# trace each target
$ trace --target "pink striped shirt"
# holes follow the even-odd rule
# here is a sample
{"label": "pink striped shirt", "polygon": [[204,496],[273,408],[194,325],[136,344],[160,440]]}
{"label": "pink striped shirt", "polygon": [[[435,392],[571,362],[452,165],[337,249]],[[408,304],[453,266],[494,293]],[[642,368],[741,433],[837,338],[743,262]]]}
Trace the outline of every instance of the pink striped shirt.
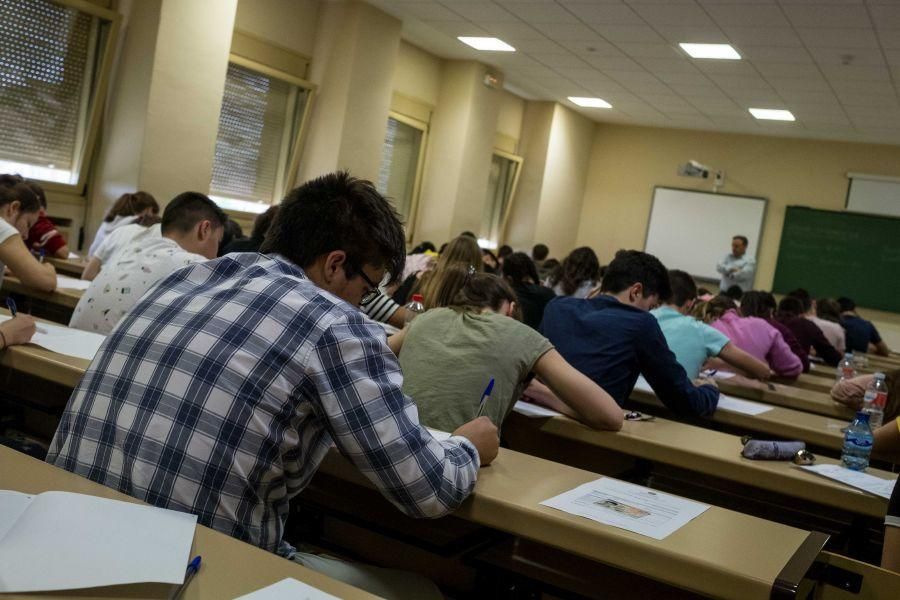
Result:
{"label": "pink striped shirt", "polygon": [[777,375],[785,377],[797,377],[802,371],[802,364],[800,360],[790,349],[780,332],[764,320],[756,317],[740,317],[735,310],[729,310],[719,319],[710,325],[726,335],[736,346],[760,360],[766,361],[770,367]]}

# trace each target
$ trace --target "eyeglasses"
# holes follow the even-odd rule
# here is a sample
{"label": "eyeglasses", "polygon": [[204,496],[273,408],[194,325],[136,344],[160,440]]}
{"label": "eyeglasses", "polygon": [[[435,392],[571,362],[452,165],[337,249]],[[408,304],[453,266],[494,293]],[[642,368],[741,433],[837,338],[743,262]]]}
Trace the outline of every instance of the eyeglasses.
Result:
{"label": "eyeglasses", "polygon": [[369,286],[369,290],[364,293],[360,301],[360,305],[367,305],[377,298],[380,293],[378,284],[374,282],[367,276],[362,268],[357,269],[358,273]]}

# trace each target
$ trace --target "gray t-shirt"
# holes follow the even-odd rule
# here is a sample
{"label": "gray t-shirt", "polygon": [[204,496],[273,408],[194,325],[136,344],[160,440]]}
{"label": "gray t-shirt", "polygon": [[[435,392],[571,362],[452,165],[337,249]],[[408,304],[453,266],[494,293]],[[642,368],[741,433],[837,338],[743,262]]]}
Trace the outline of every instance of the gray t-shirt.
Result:
{"label": "gray t-shirt", "polygon": [[499,427],[515,402],[521,395],[526,378],[539,358],[554,347],[547,339],[536,331],[515,319],[491,312],[475,313],[448,308],[436,308],[416,317],[406,335],[399,359],[404,378],[403,390],[418,405],[420,422],[429,427],[450,432],[477,416],[482,395],[491,378],[495,380],[493,391],[481,414],[487,416]]}

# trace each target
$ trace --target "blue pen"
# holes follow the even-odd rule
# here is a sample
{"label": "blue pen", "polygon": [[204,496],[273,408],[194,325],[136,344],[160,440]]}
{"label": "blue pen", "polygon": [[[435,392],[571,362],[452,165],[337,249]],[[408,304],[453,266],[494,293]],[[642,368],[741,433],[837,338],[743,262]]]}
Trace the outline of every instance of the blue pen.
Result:
{"label": "blue pen", "polygon": [[12,297],[6,297],[6,304],[13,318],[17,316],[17,307],[15,301]]}
{"label": "blue pen", "polygon": [[43,264],[44,260],[46,252],[44,248],[41,248],[39,251],[39,262]]}
{"label": "blue pen", "polygon": [[481,398],[478,412],[475,416],[481,416],[488,400],[492,392],[495,382],[494,378],[491,378],[485,389]]}
{"label": "blue pen", "polygon": [[189,583],[200,567],[201,561],[201,557],[197,556],[188,564],[184,581],[174,592],[170,597],[170,600],[175,600],[179,598]]}

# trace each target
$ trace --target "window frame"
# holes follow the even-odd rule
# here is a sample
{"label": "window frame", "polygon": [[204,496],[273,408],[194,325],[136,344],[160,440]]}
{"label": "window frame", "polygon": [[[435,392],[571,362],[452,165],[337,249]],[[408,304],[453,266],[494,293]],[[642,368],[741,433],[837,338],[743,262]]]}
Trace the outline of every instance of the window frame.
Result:
{"label": "window frame", "polygon": [[517,164],[507,203],[506,209],[502,215],[497,234],[497,242],[498,248],[502,245],[506,243],[507,230],[509,221],[514,205],[518,185],[521,175],[524,159],[522,156],[501,150],[495,147],[491,153],[492,157],[495,155],[513,162]]}
{"label": "window frame", "polygon": [[411,245],[416,228],[421,191],[429,137],[430,123],[393,110],[389,110],[388,117],[420,131],[421,139],[415,172],[409,212],[405,228],[406,243]]}
{"label": "window frame", "polygon": [[[96,73],[96,87],[93,101],[85,116],[84,122],[79,124],[79,134],[77,138],[83,141],[81,148],[77,150],[72,162],[78,171],[78,177],[75,183],[64,183],[34,178],[46,192],[67,194],[77,196],[84,202],[84,194],[95,157],[95,149],[99,136],[104,110],[106,106],[116,52],[118,48],[122,22],[122,16],[117,12],[89,0],[48,0],[54,4],[73,9],[105,21],[109,22],[109,33],[105,48],[90,48],[89,53],[101,52]],[[90,90],[84,90],[82,101],[86,102]]]}

